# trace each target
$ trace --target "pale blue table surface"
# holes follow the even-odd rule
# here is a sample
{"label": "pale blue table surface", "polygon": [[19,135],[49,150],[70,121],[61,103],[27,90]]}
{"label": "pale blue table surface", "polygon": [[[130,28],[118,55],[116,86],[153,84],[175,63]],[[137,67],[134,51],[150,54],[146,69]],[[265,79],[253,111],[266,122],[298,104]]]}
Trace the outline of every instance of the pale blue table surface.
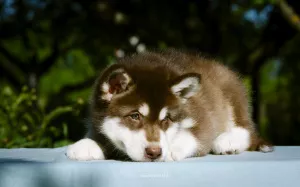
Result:
{"label": "pale blue table surface", "polygon": [[169,187],[184,186],[208,187],[213,186],[228,187],[296,187],[300,187],[300,147],[292,146],[275,147],[275,151],[271,153],[245,152],[239,155],[231,155],[225,156],[209,155],[204,157],[187,159],[179,162],[149,163],[125,162],[109,160],[101,161],[73,161],[68,159],[65,154],[66,147],[51,149],[0,149],[0,187],[106,187],[132,187],[137,186],[146,187],[171,186]]}

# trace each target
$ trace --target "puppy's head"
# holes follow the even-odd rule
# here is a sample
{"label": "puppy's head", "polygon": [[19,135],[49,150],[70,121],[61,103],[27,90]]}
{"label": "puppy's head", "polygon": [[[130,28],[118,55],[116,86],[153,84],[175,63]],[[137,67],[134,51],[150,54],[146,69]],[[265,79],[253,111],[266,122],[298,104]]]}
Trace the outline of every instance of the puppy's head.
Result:
{"label": "puppy's head", "polygon": [[102,116],[102,119],[96,124],[98,131],[102,133],[114,144],[116,148],[122,151],[135,161],[164,161],[168,153],[169,146],[178,131],[183,128],[191,128],[195,125],[195,121],[189,117],[189,113],[186,109],[186,105],[188,105],[191,98],[199,92],[201,86],[200,82],[201,78],[199,74],[192,73],[179,76],[162,68],[154,69],[149,68],[147,69],[125,67],[118,65],[113,65],[104,72],[97,85],[96,97],[97,103],[104,103],[98,109],[93,111],[94,116]]}

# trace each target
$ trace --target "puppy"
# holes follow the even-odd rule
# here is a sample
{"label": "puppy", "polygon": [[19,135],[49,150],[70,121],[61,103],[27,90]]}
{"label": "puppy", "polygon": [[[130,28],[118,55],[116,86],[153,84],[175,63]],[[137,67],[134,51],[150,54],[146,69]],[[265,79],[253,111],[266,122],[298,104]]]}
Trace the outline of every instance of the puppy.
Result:
{"label": "puppy", "polygon": [[267,143],[259,137],[250,115],[246,90],[237,74],[218,62],[201,57],[173,50],[161,52],[147,52],[127,57],[105,69],[96,81],[91,99],[90,110],[90,122],[87,134],[85,138],[69,146],[67,150],[67,156],[71,159],[78,160],[129,159],[135,161],[178,161],[190,157],[203,156],[209,153],[218,154],[238,154],[244,151],[255,151],[268,152],[273,151],[273,146]]}

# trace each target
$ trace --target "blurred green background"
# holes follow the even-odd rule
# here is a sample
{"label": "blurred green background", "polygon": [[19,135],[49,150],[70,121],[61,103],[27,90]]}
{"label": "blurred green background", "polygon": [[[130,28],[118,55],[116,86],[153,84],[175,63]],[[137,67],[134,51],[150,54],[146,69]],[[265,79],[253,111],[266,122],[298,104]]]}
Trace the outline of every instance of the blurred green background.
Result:
{"label": "blurred green background", "polygon": [[178,48],[201,52],[205,55],[215,57],[242,74],[251,96],[253,117],[262,135],[277,145],[300,145],[300,80],[298,76],[300,72],[300,1],[296,0],[182,0],[173,1],[153,0],[88,1],[75,0],[0,0],[0,144],[0,148],[29,147],[57,147],[66,145],[79,139],[84,135],[88,114],[88,101],[92,85],[98,73],[107,65],[128,54],[153,49]]}

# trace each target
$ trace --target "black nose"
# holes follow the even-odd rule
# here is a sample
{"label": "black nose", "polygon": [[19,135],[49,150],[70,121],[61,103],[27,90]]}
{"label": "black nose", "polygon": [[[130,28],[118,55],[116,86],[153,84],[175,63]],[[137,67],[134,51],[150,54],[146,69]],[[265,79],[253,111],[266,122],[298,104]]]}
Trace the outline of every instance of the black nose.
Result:
{"label": "black nose", "polygon": [[156,159],[160,157],[162,152],[162,149],[160,147],[156,146],[150,146],[146,148],[145,149],[145,156],[148,158],[152,159]]}

